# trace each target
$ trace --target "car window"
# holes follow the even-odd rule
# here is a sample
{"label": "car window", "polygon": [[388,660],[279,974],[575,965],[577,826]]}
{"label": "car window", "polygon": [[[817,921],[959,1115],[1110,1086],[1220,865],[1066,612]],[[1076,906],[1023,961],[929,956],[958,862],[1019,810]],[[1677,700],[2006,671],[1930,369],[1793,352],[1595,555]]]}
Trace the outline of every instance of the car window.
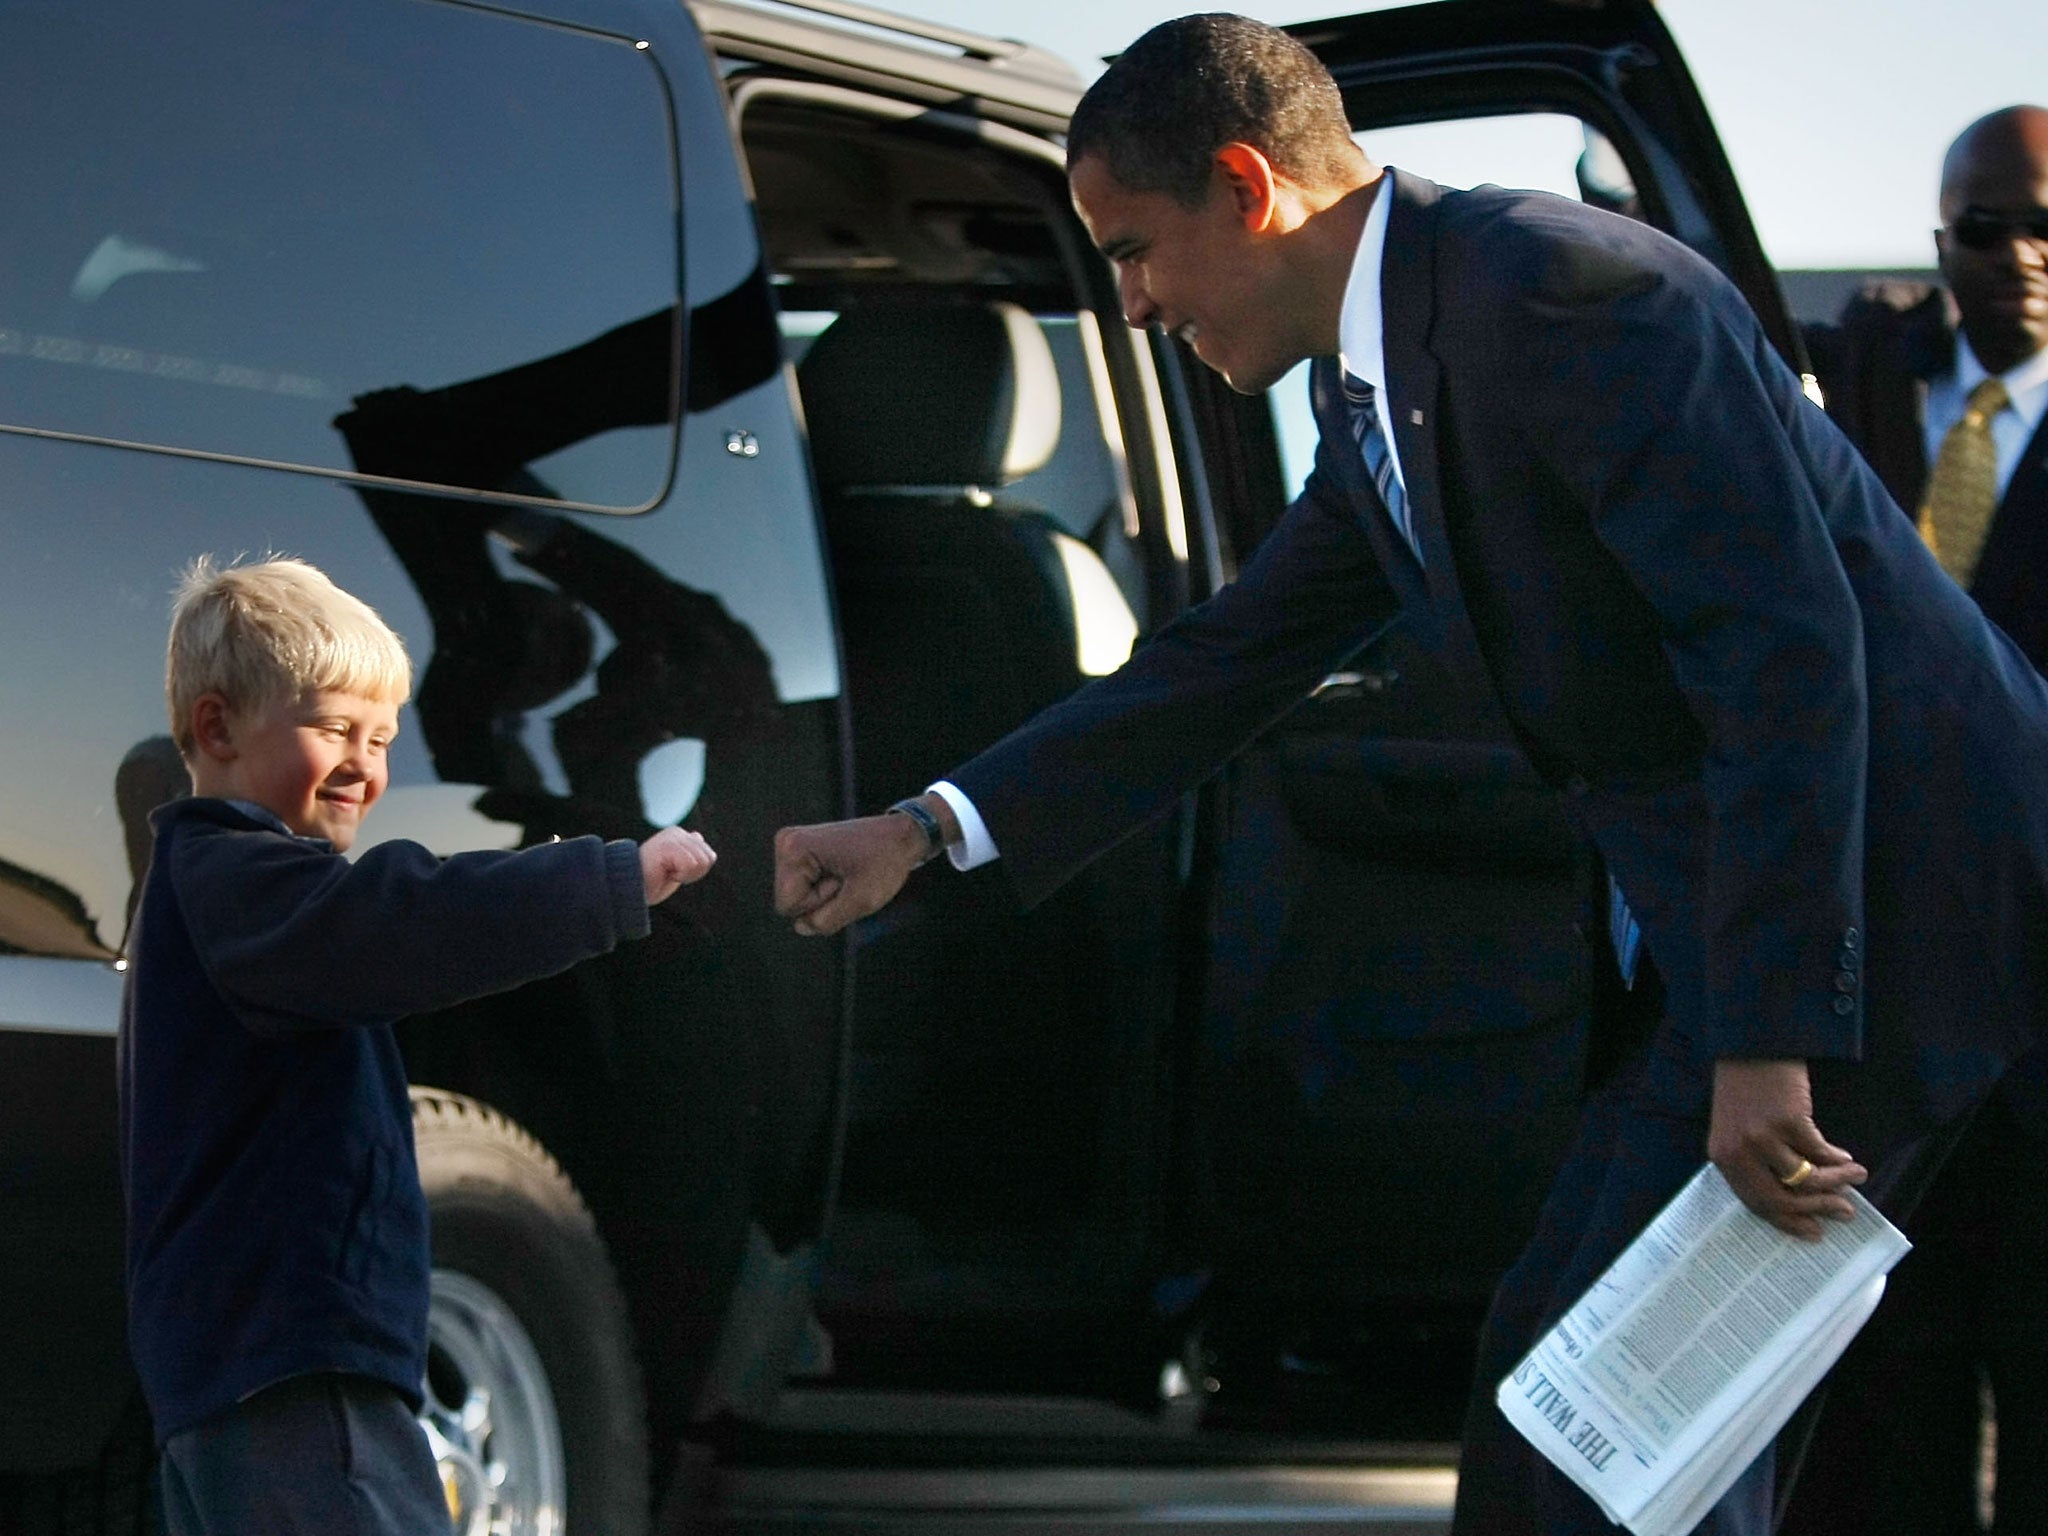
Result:
{"label": "car window", "polygon": [[[187,786],[164,716],[163,656],[172,587],[193,556],[301,555],[372,605],[405,639],[416,686],[391,753],[392,785],[357,847],[405,836],[444,854],[599,828],[624,836],[689,814],[762,851],[775,824],[828,814],[838,662],[801,440],[775,349],[772,307],[714,75],[685,55],[669,80],[686,165],[686,334],[705,365],[691,368],[680,461],[662,506],[638,517],[427,494],[339,474],[289,474],[161,452],[120,452],[0,429],[8,560],[0,571],[0,709],[19,726],[1,737],[0,953],[109,960],[122,946],[132,888],[149,854],[148,811]],[[668,427],[656,459],[605,455],[608,437],[561,426],[602,420],[569,365],[532,366],[441,378],[414,372],[424,343],[388,326],[356,345],[367,378],[443,386],[385,402],[381,434],[392,451],[429,451],[458,404],[500,427],[565,444],[519,466],[521,484],[579,496],[617,484],[621,504],[665,489]],[[641,248],[563,242],[563,263],[548,281],[510,261],[476,270],[511,289],[463,297],[509,316],[502,360],[599,327],[597,352],[653,336],[662,413],[674,392],[676,209],[661,190],[661,281],[636,279]],[[398,46],[399,19],[448,15],[523,38],[511,51],[571,91],[591,85],[575,63],[596,46],[640,79],[636,50],[441,5],[364,0],[390,45],[384,62],[401,82],[440,54]],[[157,421],[148,393],[116,368],[62,365],[0,356],[0,401],[9,411],[43,405],[12,367],[70,381],[66,421]],[[43,111],[80,96],[100,57],[96,33],[58,45],[62,7],[34,6],[36,25],[0,7],[0,75],[25,90],[17,45],[41,49]],[[136,323],[260,337],[252,316],[223,315],[193,273],[171,273],[192,284],[132,310]],[[0,227],[0,323],[18,330],[40,234]],[[672,188],[677,154],[666,130],[620,150],[618,187]],[[134,145],[135,157],[79,169],[80,199],[144,181],[154,162]],[[51,171],[28,169],[34,191],[52,203],[51,228],[80,221]],[[263,0],[245,58],[278,62],[282,46]],[[362,242],[408,211],[375,203],[356,212]],[[525,220],[564,175],[538,155]],[[207,420],[228,431],[276,424],[222,408]],[[209,0],[180,13],[201,29],[222,18]],[[17,134],[0,144],[0,164],[29,161]],[[151,280],[136,273],[112,282],[103,304]],[[20,100],[0,91],[0,123],[14,122]],[[388,229],[392,251],[409,251],[407,230]],[[336,34],[309,21],[307,48]],[[353,446],[330,431],[338,468]],[[383,99],[364,64],[363,99]]]}
{"label": "car window", "polygon": [[[1451,187],[1467,188],[1484,183],[1546,191],[1623,211],[1633,210],[1635,193],[1625,166],[1609,141],[1578,118],[1561,113],[1522,113],[1377,128],[1354,136],[1376,163],[1399,168]],[[1304,362],[1270,389],[1288,495],[1297,494],[1312,467],[1317,435],[1307,395],[1308,364]]]}
{"label": "car window", "polygon": [[[18,213],[0,229],[0,425],[327,470],[358,470],[618,509],[650,506],[668,479],[675,432],[668,382],[676,338],[676,181],[666,89],[652,57],[625,40],[530,23],[473,7],[386,0],[164,6],[121,0],[84,9],[33,1],[0,10],[0,170]],[[463,392],[517,396],[499,409],[457,412],[466,431],[431,424],[444,390],[461,406]],[[531,369],[541,371],[549,431],[518,417]],[[93,60],[92,89],[80,90],[79,58]]]}

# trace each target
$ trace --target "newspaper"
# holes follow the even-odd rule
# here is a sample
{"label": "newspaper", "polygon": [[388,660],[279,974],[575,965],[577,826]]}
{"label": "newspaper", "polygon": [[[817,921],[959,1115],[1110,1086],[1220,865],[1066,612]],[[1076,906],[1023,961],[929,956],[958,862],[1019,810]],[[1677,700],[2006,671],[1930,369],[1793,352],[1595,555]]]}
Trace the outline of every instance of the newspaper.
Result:
{"label": "newspaper", "polygon": [[1693,1529],[1811,1391],[1877,1305],[1888,1272],[1911,1244],[1858,1193],[1847,1191],[1856,1214],[1851,1222],[1824,1221],[1822,1242],[1805,1242],[1782,1233],[1744,1207],[1718,1171],[1709,1164],[1696,1175],[1497,1389],[1497,1405],[1520,1432],[1592,1497],[1610,1519],[1640,1536],[1678,1536]]}

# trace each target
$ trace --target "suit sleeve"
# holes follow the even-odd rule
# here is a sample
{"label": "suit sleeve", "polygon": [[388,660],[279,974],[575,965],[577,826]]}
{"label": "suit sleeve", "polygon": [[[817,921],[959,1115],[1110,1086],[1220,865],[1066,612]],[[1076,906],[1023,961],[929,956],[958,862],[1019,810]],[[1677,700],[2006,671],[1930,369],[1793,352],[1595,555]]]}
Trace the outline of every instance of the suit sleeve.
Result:
{"label": "suit sleeve", "polygon": [[1117,672],[1080,689],[945,777],[971,799],[992,833],[1012,888],[1025,906],[1035,905],[1095,857],[1169,808],[1306,695],[1322,677],[1394,621],[1399,603],[1319,446],[1316,467],[1307,485],[1233,583],[1160,630]]}
{"label": "suit sleeve", "polygon": [[1845,934],[1861,929],[1867,708],[1862,618],[1792,426],[1810,406],[1737,295],[1693,257],[1676,249],[1659,265],[1606,252],[1577,250],[1506,307],[1497,332],[1501,386],[1530,407],[1515,414],[1527,453],[1590,513],[1596,535],[1655,613],[1670,670],[1706,737],[1702,776],[1709,817],[1704,889],[1685,893],[1698,910],[1707,989],[1698,1009],[1708,1053],[1718,1056],[1854,1056],[1860,1051],[1860,1004],[1833,987]]}
{"label": "suit sleeve", "polygon": [[180,908],[206,974],[254,1031],[264,1033],[373,1024],[439,1008],[551,975],[649,930],[638,852],[633,844],[585,837],[514,852],[470,852],[442,860],[414,842],[377,844],[354,863],[289,838],[261,833],[218,833],[186,840],[173,867]]}

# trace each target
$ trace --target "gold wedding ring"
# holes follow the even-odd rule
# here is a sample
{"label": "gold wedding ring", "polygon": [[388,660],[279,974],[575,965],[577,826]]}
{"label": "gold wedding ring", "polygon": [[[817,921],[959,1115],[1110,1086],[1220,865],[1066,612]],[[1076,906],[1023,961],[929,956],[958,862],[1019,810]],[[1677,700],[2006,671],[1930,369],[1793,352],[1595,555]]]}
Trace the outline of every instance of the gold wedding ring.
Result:
{"label": "gold wedding ring", "polygon": [[1815,1166],[1809,1159],[1801,1158],[1797,1166],[1790,1174],[1780,1177],[1779,1181],[1782,1186],[1789,1190],[1798,1188],[1815,1172]]}

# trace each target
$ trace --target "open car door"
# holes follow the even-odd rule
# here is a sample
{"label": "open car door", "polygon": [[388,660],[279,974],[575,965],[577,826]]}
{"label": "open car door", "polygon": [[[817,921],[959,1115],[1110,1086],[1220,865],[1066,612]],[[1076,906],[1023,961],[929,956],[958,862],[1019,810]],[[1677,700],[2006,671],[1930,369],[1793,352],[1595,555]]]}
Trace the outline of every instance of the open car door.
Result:
{"label": "open car door", "polygon": [[1448,0],[1292,26],[1290,30],[1321,56],[1341,86],[1354,129],[1371,150],[1375,131],[1402,126],[1551,115],[1575,118],[1594,136],[1577,171],[1581,196],[1626,211],[1683,241],[1722,269],[1746,295],[1772,341],[1797,371],[1805,372],[1803,346],[1740,195],[1732,168],[1678,48],[1650,0]]}

